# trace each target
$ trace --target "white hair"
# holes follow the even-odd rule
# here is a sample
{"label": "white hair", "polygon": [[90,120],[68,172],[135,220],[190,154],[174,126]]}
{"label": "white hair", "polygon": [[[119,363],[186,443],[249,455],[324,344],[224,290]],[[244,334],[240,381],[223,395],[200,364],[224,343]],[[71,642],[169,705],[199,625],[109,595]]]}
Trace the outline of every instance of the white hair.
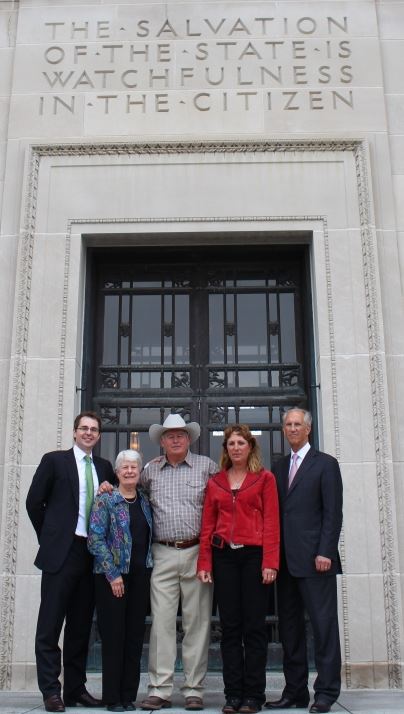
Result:
{"label": "white hair", "polygon": [[139,452],[135,450],[127,449],[129,450],[124,450],[118,453],[115,462],[115,472],[119,469],[124,461],[136,461],[139,465],[139,470],[143,469],[142,468],[142,458]]}
{"label": "white hair", "polygon": [[310,412],[309,411],[299,407],[293,407],[289,408],[283,413],[282,418],[282,424],[284,425],[288,416],[291,412],[295,412],[295,411],[300,413],[303,414],[304,422],[306,426],[311,427],[312,423],[312,416]]}

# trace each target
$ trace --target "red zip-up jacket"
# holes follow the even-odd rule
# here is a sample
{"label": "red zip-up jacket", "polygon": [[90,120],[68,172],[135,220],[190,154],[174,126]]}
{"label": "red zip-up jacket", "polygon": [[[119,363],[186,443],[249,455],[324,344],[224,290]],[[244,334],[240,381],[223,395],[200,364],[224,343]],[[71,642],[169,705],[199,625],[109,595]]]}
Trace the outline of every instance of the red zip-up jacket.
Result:
{"label": "red zip-up jacket", "polygon": [[279,548],[280,536],[278,499],[275,476],[270,472],[263,469],[257,473],[248,472],[242,485],[234,497],[230,488],[227,473],[224,469],[208,481],[203,508],[197,573],[202,570],[212,572],[212,546],[211,541],[213,534],[219,536],[227,545],[231,542],[238,544],[263,546],[262,569],[266,568],[279,569]]}

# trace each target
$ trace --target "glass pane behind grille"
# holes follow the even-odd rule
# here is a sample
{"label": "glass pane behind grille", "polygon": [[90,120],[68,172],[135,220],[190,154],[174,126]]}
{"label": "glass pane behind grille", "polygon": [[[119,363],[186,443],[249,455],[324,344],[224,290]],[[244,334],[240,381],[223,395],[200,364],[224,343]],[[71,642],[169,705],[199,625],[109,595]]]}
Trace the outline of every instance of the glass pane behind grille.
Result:
{"label": "glass pane behind grille", "polygon": [[158,295],[140,295],[132,297],[132,338],[131,363],[140,365],[149,364],[160,364],[162,352],[161,345],[161,297]]}

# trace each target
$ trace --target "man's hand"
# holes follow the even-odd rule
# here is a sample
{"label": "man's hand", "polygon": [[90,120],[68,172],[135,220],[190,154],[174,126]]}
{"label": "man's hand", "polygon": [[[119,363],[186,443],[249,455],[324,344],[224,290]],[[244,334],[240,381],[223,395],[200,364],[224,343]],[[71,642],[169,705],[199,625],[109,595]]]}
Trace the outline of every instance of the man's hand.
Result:
{"label": "man's hand", "polygon": [[262,580],[263,584],[269,584],[273,583],[276,579],[277,575],[277,570],[269,568],[264,568],[262,571]]}
{"label": "man's hand", "polygon": [[97,493],[97,495],[102,495],[100,494],[106,493],[111,494],[113,490],[113,488],[112,484],[108,481],[103,481],[99,486]]}
{"label": "man's hand", "polygon": [[119,576],[119,577],[110,582],[110,583],[114,597],[122,597],[124,594],[124,584],[123,580],[121,576]]}
{"label": "man's hand", "polygon": [[331,567],[331,559],[318,555],[315,559],[315,566],[317,571],[320,572],[324,572],[328,571]]}
{"label": "man's hand", "polygon": [[213,581],[212,576],[210,571],[209,571],[202,570],[197,572],[197,578],[203,583],[207,583],[211,584]]}

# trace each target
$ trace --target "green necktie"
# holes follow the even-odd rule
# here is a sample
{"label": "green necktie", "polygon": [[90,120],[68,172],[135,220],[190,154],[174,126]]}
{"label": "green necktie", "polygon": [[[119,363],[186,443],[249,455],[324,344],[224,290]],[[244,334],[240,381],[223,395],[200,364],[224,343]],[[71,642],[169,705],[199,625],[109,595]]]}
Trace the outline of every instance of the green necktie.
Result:
{"label": "green necktie", "polygon": [[93,504],[94,496],[94,489],[92,469],[92,458],[87,454],[84,458],[86,463],[85,464],[85,470],[86,492],[86,525],[88,530],[91,509]]}

